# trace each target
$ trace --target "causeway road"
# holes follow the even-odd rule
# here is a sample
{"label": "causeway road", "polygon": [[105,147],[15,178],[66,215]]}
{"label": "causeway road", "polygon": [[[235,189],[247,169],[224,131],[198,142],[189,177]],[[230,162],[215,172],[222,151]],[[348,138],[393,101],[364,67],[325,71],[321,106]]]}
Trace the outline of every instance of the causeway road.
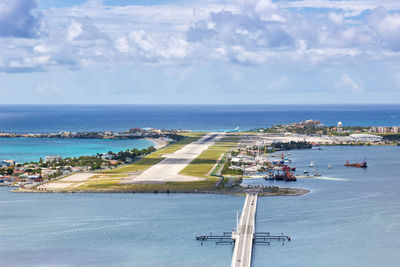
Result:
{"label": "causeway road", "polygon": [[232,235],[232,237],[235,241],[234,251],[233,253],[231,267],[250,267],[252,254],[253,240],[255,229],[255,221],[258,193],[247,193],[238,228]]}

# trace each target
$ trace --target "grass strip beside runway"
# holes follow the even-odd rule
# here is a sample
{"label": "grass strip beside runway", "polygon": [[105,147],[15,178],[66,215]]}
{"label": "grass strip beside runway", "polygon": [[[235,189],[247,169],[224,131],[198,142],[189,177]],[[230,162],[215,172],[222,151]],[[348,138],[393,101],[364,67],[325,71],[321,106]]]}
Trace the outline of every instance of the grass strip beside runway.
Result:
{"label": "grass strip beside runway", "polygon": [[236,147],[240,140],[240,137],[234,136],[228,136],[223,138],[218,142],[211,146],[201,154],[180,172],[180,174],[198,177],[209,178],[208,174],[215,165],[222,155],[232,148]]}
{"label": "grass strip beside runway", "polygon": [[190,133],[190,136],[186,135],[185,139],[171,144],[144,157],[136,161],[131,164],[127,165],[111,170],[102,173],[109,174],[119,174],[145,170],[154,165],[158,163],[164,159],[163,155],[170,154],[180,149],[186,145],[191,143],[201,138],[206,133]]}

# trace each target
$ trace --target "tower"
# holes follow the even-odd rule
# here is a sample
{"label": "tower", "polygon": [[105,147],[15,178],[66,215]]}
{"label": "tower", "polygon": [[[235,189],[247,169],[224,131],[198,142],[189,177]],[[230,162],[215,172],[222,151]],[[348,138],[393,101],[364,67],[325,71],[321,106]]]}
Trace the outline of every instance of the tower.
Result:
{"label": "tower", "polygon": [[341,133],[342,131],[343,133],[342,122],[338,122],[337,127],[337,132]]}

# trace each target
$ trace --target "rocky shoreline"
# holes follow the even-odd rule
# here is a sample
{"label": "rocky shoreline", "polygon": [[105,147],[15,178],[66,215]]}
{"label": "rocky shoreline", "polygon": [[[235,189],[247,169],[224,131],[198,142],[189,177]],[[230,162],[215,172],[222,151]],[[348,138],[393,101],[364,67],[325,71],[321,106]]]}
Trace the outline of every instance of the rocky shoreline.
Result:
{"label": "rocky shoreline", "polygon": [[[21,193],[79,193],[77,194],[88,193],[92,194],[95,193],[135,193],[144,194],[142,193],[150,194],[148,193],[157,194],[218,194],[239,196],[243,196],[250,190],[248,189],[219,190],[160,190],[138,190],[132,189],[120,190],[110,189],[88,190],[76,190],[72,189],[62,190],[44,190],[28,189],[19,188],[12,190],[12,192]],[[297,196],[304,195],[310,192],[310,190],[298,188],[275,188],[273,189],[269,189],[259,190],[259,196]],[[249,191],[255,191],[253,188]]]}

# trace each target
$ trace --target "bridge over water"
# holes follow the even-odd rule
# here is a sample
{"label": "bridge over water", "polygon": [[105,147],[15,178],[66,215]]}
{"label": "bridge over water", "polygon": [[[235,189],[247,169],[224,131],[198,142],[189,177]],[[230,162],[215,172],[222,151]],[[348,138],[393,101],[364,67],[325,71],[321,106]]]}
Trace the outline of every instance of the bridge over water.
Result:
{"label": "bridge over water", "polygon": [[197,236],[196,239],[201,241],[214,240],[217,244],[228,243],[234,243],[234,247],[231,264],[231,267],[251,267],[252,249],[254,244],[265,244],[269,245],[271,240],[277,240],[282,242],[291,240],[289,236],[279,235],[272,235],[268,232],[255,232],[255,221],[257,206],[258,192],[254,191],[255,192],[247,192],[240,220],[238,221],[235,229],[232,233],[228,232],[224,232],[223,235],[209,235]]}

